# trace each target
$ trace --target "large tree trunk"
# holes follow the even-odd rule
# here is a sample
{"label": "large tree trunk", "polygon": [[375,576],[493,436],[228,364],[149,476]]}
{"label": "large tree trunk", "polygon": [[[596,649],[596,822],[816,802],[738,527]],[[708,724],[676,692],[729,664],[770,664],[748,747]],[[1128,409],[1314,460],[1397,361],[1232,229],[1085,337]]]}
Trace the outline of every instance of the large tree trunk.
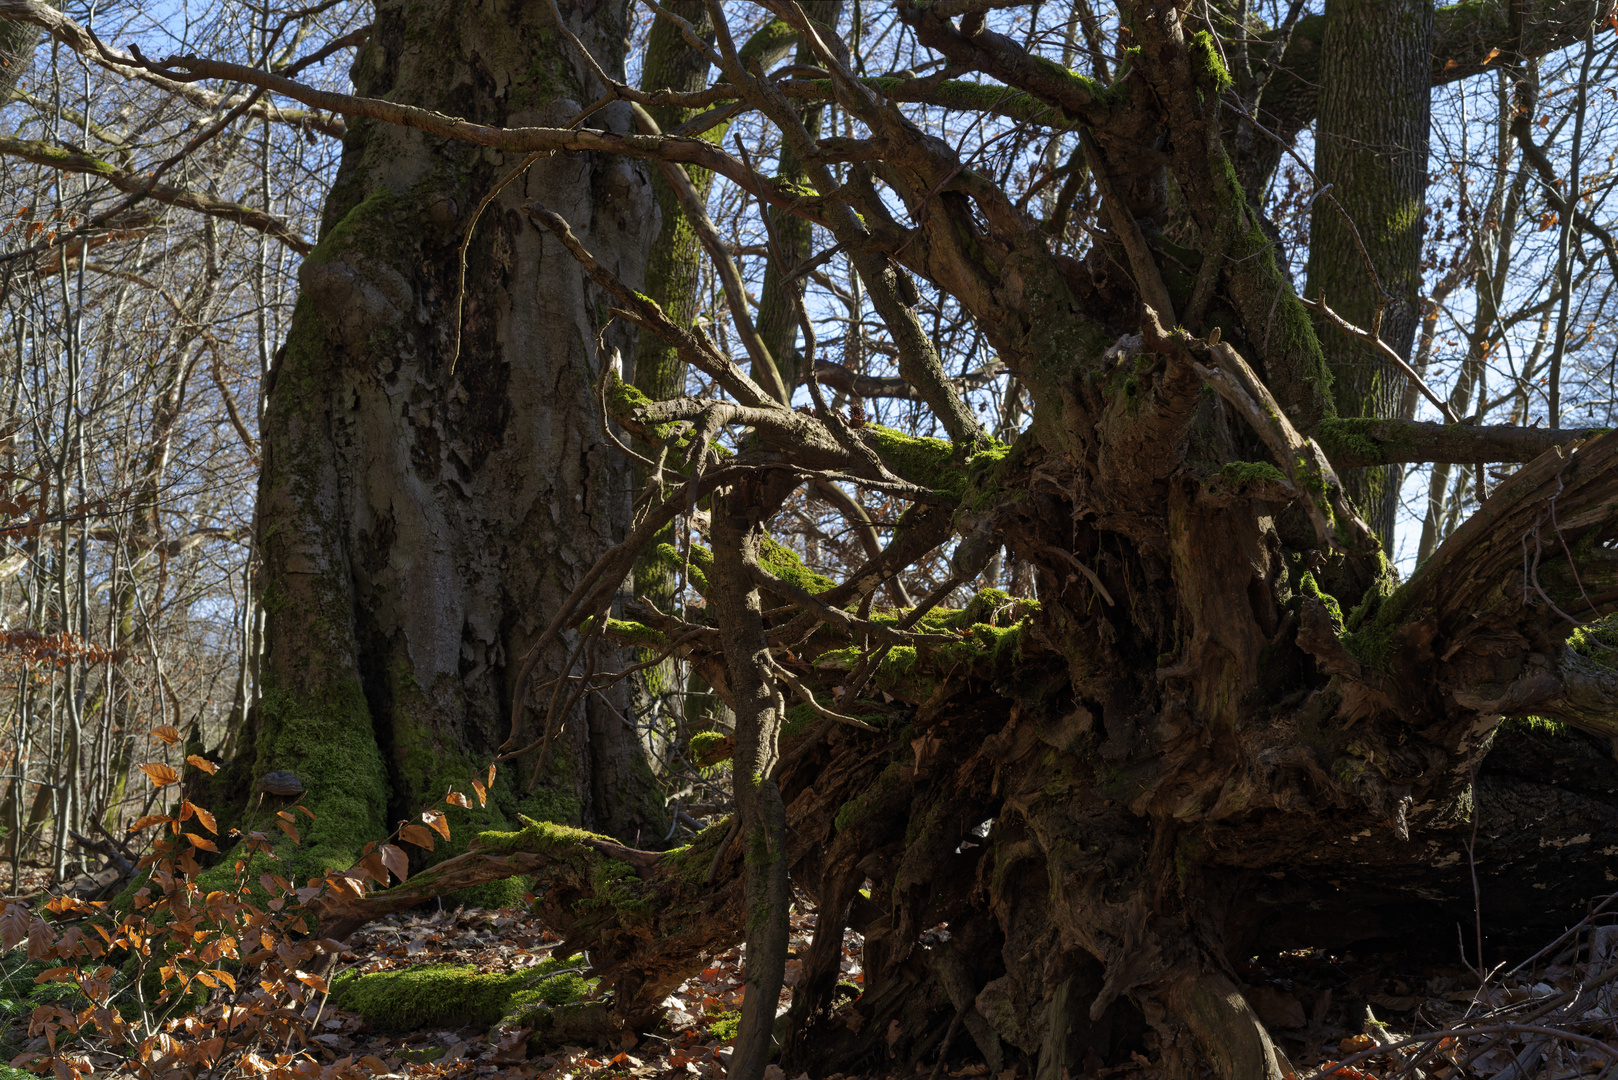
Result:
{"label": "large tree trunk", "polygon": [[[455,826],[501,826],[517,815],[581,824],[641,844],[662,839],[664,815],[619,689],[590,695],[564,715],[543,772],[536,748],[567,647],[543,658],[523,687],[515,677],[539,630],[595,558],[627,530],[631,474],[604,436],[595,385],[612,352],[633,353],[624,324],[611,322],[578,266],[553,240],[530,227],[516,208],[532,198],[564,215],[620,277],[638,284],[657,218],[645,167],[622,159],[562,154],[541,157],[484,209],[468,251],[460,311],[457,250],[481,199],[524,158],[367,121],[351,127],[318,246],[304,264],[294,324],[268,386],[260,521],[267,620],[263,684],[233,784],[240,795],[271,769],[296,773],[317,816],[305,848],[320,862],[340,861],[455,785],[464,791],[501,747],[513,753],[486,811],[452,815]],[[468,4],[380,3],[374,32],[353,67],[359,91],[500,125],[563,126],[600,93],[542,3]],[[623,0],[562,2],[564,17],[607,70],[621,77],[626,15]],[[624,131],[631,119],[625,106],[597,111],[587,123]],[[625,666],[616,649],[588,653],[601,671]]]}
{"label": "large tree trunk", "polygon": [[[1320,61],[1320,104],[1316,130],[1316,174],[1321,184],[1332,187],[1314,202],[1306,293],[1311,300],[1324,295],[1328,304],[1347,320],[1367,329],[1375,325],[1384,341],[1408,360],[1421,313],[1422,249],[1425,227],[1433,40],[1432,0],[1333,0],[1327,6]],[[1400,415],[1405,379],[1394,364],[1366,342],[1346,337],[1320,317],[1317,324],[1333,377],[1333,395],[1341,415],[1385,418]],[[1349,491],[1378,536],[1391,548],[1402,468],[1392,465],[1349,472],[1345,478]]]}
{"label": "large tree trunk", "polygon": [[[692,579],[707,606],[607,627],[623,644],[659,644],[694,662],[735,712],[737,820],[661,856],[551,829],[488,837],[452,869],[374,898],[332,901],[330,932],[446,885],[513,871],[539,875],[544,909],[615,986],[618,1017],[639,1025],[715,943],[748,939],[750,989],[732,1076],[753,1080],[763,1073],[785,940],[785,871],[818,902],[819,918],[783,1044],[792,1062],[845,1070],[935,1055],[956,1019],[991,1062],[1022,1054],[1040,1080],[1057,1080],[1080,1052],[1149,1051],[1171,1076],[1279,1080],[1288,1067],[1234,983],[1232,961],[1254,946],[1326,939],[1317,913],[1358,913],[1345,937],[1385,937],[1391,910],[1449,919],[1471,894],[1457,851],[1476,819],[1484,864],[1586,889],[1588,874],[1518,852],[1526,818],[1552,810],[1596,844],[1614,835],[1609,762],[1592,760],[1574,785],[1509,774],[1529,750],[1474,783],[1502,717],[1548,715],[1603,741],[1618,733],[1618,673],[1589,637],[1570,637],[1569,608],[1598,619],[1618,608],[1618,434],[1555,447],[1524,431],[1429,430],[1380,418],[1372,395],[1333,397],[1327,349],[1283,272],[1226,151],[1220,109],[1228,83],[1215,43],[1175,4],[1128,4],[1132,61],[1110,92],[1029,56],[970,12],[957,26],[928,5],[901,9],[920,42],[957,65],[1015,85],[1080,122],[1106,225],[1084,265],[1056,253],[1005,194],[848,77],[839,104],[886,141],[882,184],[840,183],[787,102],[728,59],[727,83],[783,132],[820,197],[813,212],[848,255],[898,354],[898,370],[951,439],[922,440],[777,401],[711,345],[639,296],[617,238],[587,215],[532,214],[636,320],[673,340],[733,401],[656,400],[612,386],[611,414],[644,442],[708,440],[722,424],[746,425],[736,454],[667,480],[673,497],[638,523],[635,544],[705,499],[715,551],[691,550]],[[1319,443],[1344,467],[1424,460],[1527,462],[1401,586]],[[762,532],[788,491],[831,473],[912,502],[886,551],[839,585],[803,573]],[[947,380],[919,317],[913,273],[954,296],[1029,393],[1034,421],[1013,446],[992,445]],[[983,593],[963,611],[866,621],[851,613],[891,574],[935,549],[955,530],[951,586],[972,581],[1002,544],[1037,572],[1038,604]],[[294,537],[325,536],[320,500],[342,507],[354,439],[310,439],[297,410],[285,410],[266,505],[309,506]],[[321,569],[348,549],[370,550],[385,518],[366,501],[356,526],[326,547],[292,547],[271,528],[272,569],[302,590],[275,602],[315,612]],[[865,932],[864,995],[839,1006],[836,961],[846,926]],[[370,308],[309,302],[307,330],[327,340]],[[283,685],[347,654],[328,647],[271,658]],[[1199,247],[1172,252],[1157,231],[1167,206],[1167,169],[1189,216],[1177,233]],[[340,648],[415,639],[365,614]],[[362,407],[369,367],[319,396],[323,409]],[[577,625],[606,608],[600,588],[554,616]],[[617,146],[692,160],[698,147],[649,139]],[[373,710],[408,697],[366,667]],[[331,447],[312,470],[287,472],[293,446]],[[628,543],[601,571],[609,587],[634,561]],[[373,584],[341,610],[384,611]],[[401,258],[399,290],[433,273]],[[295,336],[275,393],[302,368]],[[347,347],[365,356],[378,336],[364,323]],[[380,297],[391,277],[351,270]],[[761,200],[800,205],[760,181]],[[390,561],[356,579],[392,581]],[[818,46],[817,61],[837,68],[837,47]]]}

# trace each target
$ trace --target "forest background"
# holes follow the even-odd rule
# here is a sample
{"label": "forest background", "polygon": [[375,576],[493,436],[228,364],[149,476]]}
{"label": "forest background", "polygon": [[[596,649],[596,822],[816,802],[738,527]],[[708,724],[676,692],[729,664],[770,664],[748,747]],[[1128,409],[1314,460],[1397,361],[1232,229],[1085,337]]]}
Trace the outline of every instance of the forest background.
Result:
{"label": "forest background", "polygon": [[[4,550],[0,570],[5,645],[3,834],[14,893],[91,871],[95,853],[132,821],[169,808],[175,791],[145,784],[140,766],[240,758],[263,688],[265,555],[256,537],[267,381],[290,334],[300,266],[316,240],[349,122],[333,113],[246,99],[247,86],[131,78],[50,37],[29,52],[30,28],[17,35],[7,70],[18,76],[0,115],[5,250],[0,270]],[[1614,416],[1618,255],[1608,224],[1618,142],[1613,35],[1592,6],[1586,32],[1509,73],[1488,56],[1474,74],[1434,85],[1418,296],[1408,362],[1454,419],[1527,428],[1607,428]],[[352,93],[349,67],[374,15],[369,4],[331,3],[296,10],[235,3],[190,7],[109,3],[61,9],[106,44],[151,57],[192,54],[278,72],[313,87]],[[834,408],[912,436],[948,436],[947,424],[900,380],[900,359],[852,258],[818,232],[807,246],[832,255],[802,276],[803,302]],[[1081,136],[1068,125],[1033,122],[1006,109],[968,112],[914,104],[917,120],[1054,229],[1053,245],[1080,258],[1093,248],[1102,189],[1072,164]],[[656,807],[586,821],[638,849],[672,846],[694,837],[730,810],[728,775],[705,771],[691,738],[714,723],[699,677],[676,661],[660,690],[636,683],[632,721]],[[957,298],[929,289],[916,308],[966,407],[993,440],[1009,444],[1030,425],[1031,398]],[[865,537],[891,538],[902,505],[866,487],[795,494],[769,525],[807,570],[841,582],[870,554]],[[1408,578],[1510,472],[1436,462],[1403,466],[1382,528],[1393,564]],[[1106,73],[1121,55],[1117,14],[1052,4],[986,5],[986,25],[1034,51]],[[1305,280],[1312,215],[1322,211],[1311,130],[1304,127],[1259,199],[1293,281]],[[998,549],[965,580],[949,543],[902,570],[884,601],[934,596],[956,609],[985,587],[1022,599],[1035,592],[1029,561]],[[708,217],[764,323],[772,235],[745,186],[715,182],[704,194]],[[841,4],[838,26],[860,73],[925,73],[939,65],[893,9]],[[693,314],[727,352],[748,353],[731,320],[723,260],[701,260]],[[767,174],[784,167],[776,129],[745,113],[727,131]],[[641,85],[655,15],[638,7],[628,14],[625,82]],[[1299,4],[1248,7],[1221,17],[1275,28],[1321,12]],[[1409,379],[1391,415],[1408,420],[1444,419]],[[769,11],[728,7],[738,42],[772,25]],[[713,397],[717,379],[693,369],[677,392]],[[833,107],[821,122],[854,138],[854,119]],[[1532,114],[1521,111],[1523,79],[1533,82]],[[795,386],[793,404],[811,406],[808,387]]]}

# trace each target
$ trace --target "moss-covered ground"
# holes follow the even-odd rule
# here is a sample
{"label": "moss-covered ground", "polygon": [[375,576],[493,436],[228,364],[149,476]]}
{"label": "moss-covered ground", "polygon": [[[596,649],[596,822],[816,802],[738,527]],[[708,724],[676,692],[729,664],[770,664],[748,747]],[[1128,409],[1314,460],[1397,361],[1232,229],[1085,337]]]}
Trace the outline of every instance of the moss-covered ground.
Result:
{"label": "moss-covered ground", "polygon": [[430,1028],[491,1027],[508,1017],[531,1020],[535,1014],[579,1002],[596,983],[578,972],[585,964],[583,956],[564,959],[548,958],[538,965],[506,973],[482,972],[473,964],[425,964],[339,979],[332,987],[332,1003],[339,1008],[359,1013],[372,1028],[390,1033]]}

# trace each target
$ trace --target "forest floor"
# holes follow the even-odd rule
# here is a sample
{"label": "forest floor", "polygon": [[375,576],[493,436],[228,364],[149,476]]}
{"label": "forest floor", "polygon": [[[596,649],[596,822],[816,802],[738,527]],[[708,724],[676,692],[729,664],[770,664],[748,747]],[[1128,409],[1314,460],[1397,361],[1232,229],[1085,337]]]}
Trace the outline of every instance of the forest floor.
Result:
{"label": "forest floor", "polygon": [[[1401,954],[1301,951],[1250,959],[1237,967],[1244,993],[1301,1078],[1309,1078],[1345,1058],[1335,1077],[1400,1077],[1570,1080],[1618,1075],[1618,925],[1597,926],[1592,922],[1519,969],[1496,968],[1480,991],[1477,975],[1459,962]],[[566,974],[585,968],[586,959],[551,955],[562,942],[526,910],[443,909],[390,916],[353,934],[330,977],[335,993],[308,1007],[309,1053],[327,1076],[525,1080],[610,1080],[614,1078],[723,1077],[745,990],[742,950],[729,950],[669,996],[664,1027],[641,1038],[626,1033],[616,1045],[568,1045],[533,1050],[521,1020],[456,1025],[467,1007],[455,992],[417,996],[408,1026],[373,1005],[363,1013],[336,1008],[344,984],[363,976],[446,965],[509,986],[537,983],[543,973]],[[990,1071],[968,1038],[959,1038],[943,1066],[930,1058],[917,1066],[900,1062],[865,1073],[867,1077],[986,1078]],[[1093,1054],[1063,1070],[1062,1080],[1094,1077],[1154,1079],[1159,1075],[1148,1046],[1115,1050],[1110,1061]],[[851,932],[845,937],[840,982],[861,984],[861,937]],[[804,910],[793,914],[791,953],[807,950],[816,917]],[[27,1013],[13,1010],[11,1031],[0,1030],[0,1043],[28,1051]],[[785,1013],[802,963],[792,958],[778,1010]],[[924,948],[948,939],[947,927],[935,927],[922,937]],[[1028,1080],[1026,1068],[1013,1066],[988,1080]],[[806,1080],[772,1066],[766,1080]],[[22,997],[30,988],[0,986],[0,998]],[[1415,1036],[1429,1038],[1407,1051],[1391,1045]],[[594,993],[593,982],[574,980],[582,993]],[[536,968],[533,980],[517,977]]]}
{"label": "forest floor", "polygon": [[[1507,1020],[1532,1027],[1526,1017],[1569,991],[1589,986],[1597,971],[1611,966],[1618,944],[1618,927],[1604,928],[1521,971],[1498,970],[1480,993],[1477,976],[1460,963],[1398,954],[1302,951],[1251,959],[1238,967],[1246,996],[1301,1076],[1310,1076],[1331,1062],[1419,1034]],[[411,1078],[496,1076],[512,1080],[580,1080],[613,1077],[722,1077],[744,989],[741,951],[732,949],[678,989],[667,1002],[667,1027],[638,1041],[630,1035],[618,1046],[568,1046],[527,1056],[523,1031],[500,1028],[377,1032],[359,1015],[331,1009],[321,1018],[318,1055],[328,1061],[347,1056],[376,1056],[393,1075]],[[424,964],[471,964],[484,971],[503,972],[541,964],[560,941],[525,911],[474,909],[400,915],[356,933],[343,965],[360,974]],[[1604,1076],[1618,1058],[1593,1045],[1525,1032],[1508,1033],[1485,1050],[1490,1034],[1450,1039],[1420,1070],[1436,1080],[1471,1076],[1510,1079],[1520,1076],[1557,1080]],[[1618,1032],[1618,984],[1607,984],[1589,1001],[1571,1031],[1610,1046]],[[967,1038],[960,1038],[942,1070],[933,1062],[876,1071],[872,1076],[981,1077],[990,1071]],[[1094,1056],[1064,1071],[1064,1078],[1154,1078],[1158,1071],[1148,1055],[1124,1049],[1110,1062]],[[1387,1078],[1420,1075],[1399,1051],[1387,1051],[1343,1067],[1333,1076]],[[861,983],[859,934],[845,936],[840,980]],[[794,955],[806,949],[814,929],[813,912],[794,912],[791,945]],[[800,961],[790,960],[778,1011],[788,1008]],[[936,927],[923,939],[924,946],[947,939],[947,928]],[[993,1080],[1022,1080],[1027,1071],[1011,1067]],[[789,1080],[773,1065],[770,1080]]]}

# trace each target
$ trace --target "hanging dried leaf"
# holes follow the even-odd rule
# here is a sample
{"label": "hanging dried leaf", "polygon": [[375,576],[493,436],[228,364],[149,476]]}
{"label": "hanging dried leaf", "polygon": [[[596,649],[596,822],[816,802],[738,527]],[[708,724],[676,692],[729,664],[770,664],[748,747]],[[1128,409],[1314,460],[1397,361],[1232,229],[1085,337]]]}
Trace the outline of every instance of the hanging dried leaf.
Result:
{"label": "hanging dried leaf", "polygon": [[401,826],[400,833],[401,839],[430,851],[434,850],[435,843],[432,833],[421,825],[411,824]]}
{"label": "hanging dried leaf", "polygon": [[177,782],[179,778],[177,771],[167,764],[161,763],[145,763],[137,767],[150,778],[156,786],[160,787]]}
{"label": "hanging dried leaf", "polygon": [[379,852],[384,864],[400,882],[406,881],[408,874],[408,856],[401,848],[391,844],[384,844]]}
{"label": "hanging dried leaf", "polygon": [[148,733],[169,745],[176,745],[181,739],[181,734],[175,726],[165,724],[154,728]]}

